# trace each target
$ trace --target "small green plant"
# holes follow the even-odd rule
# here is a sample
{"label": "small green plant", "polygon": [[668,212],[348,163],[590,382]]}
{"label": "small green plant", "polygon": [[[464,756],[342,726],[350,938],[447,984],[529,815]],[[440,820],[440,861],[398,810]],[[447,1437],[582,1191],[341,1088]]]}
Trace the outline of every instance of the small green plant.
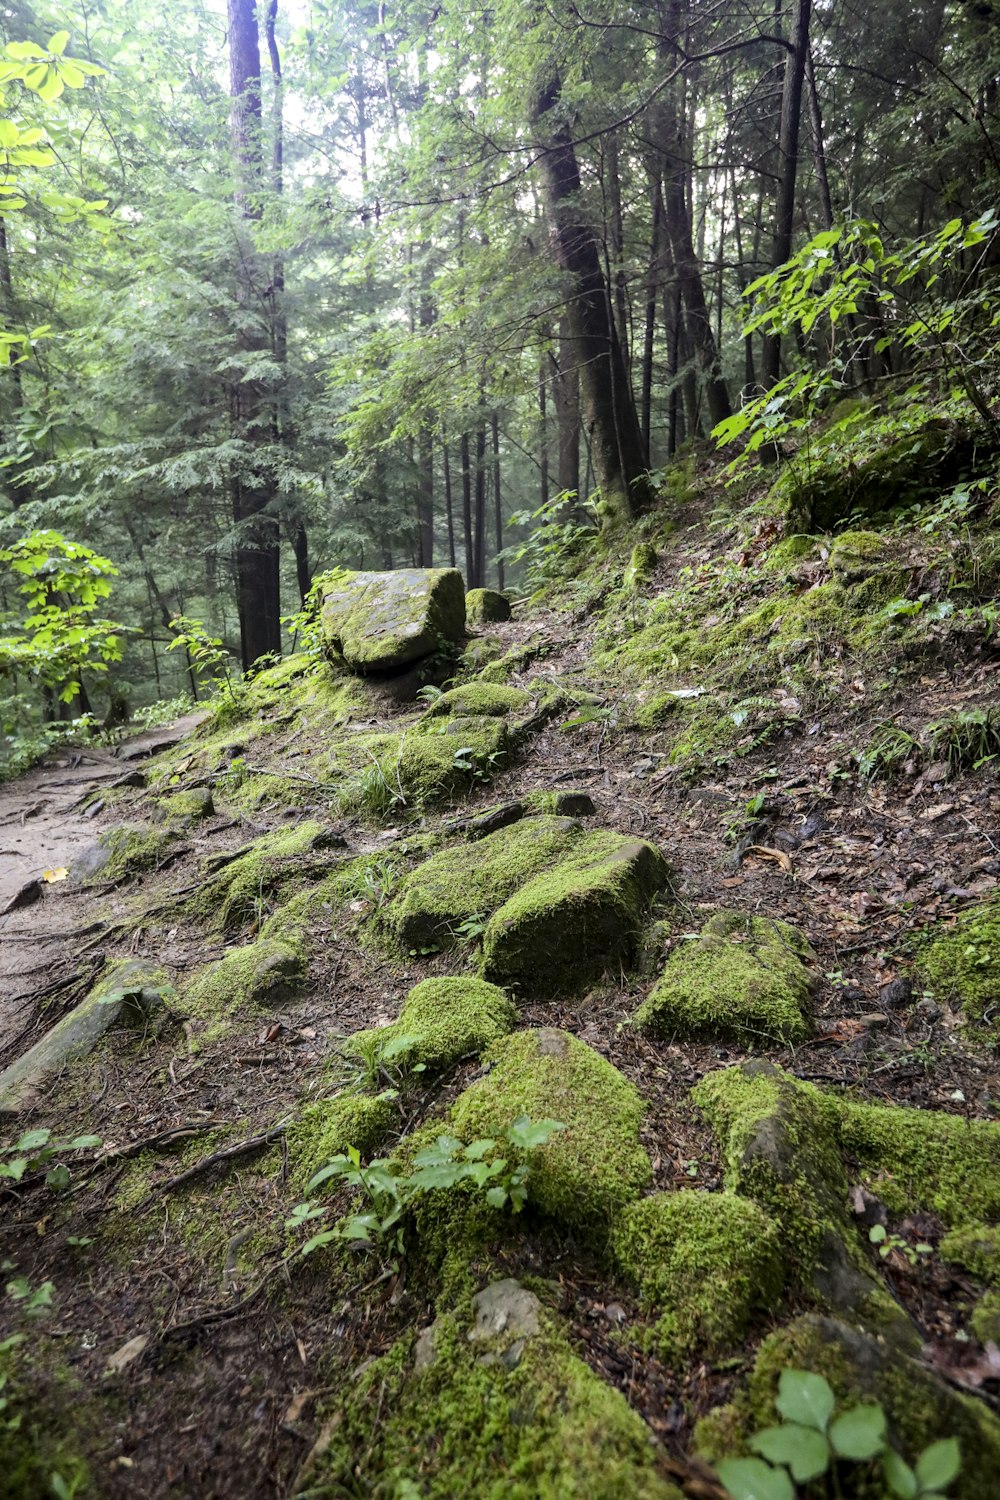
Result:
{"label": "small green plant", "polygon": [[281,617],[280,622],[291,637],[291,652],[316,657],[323,655],[323,643],[320,622],[320,614],[322,603],[322,592],[318,584],[314,584],[307,595],[300,610],[294,613]]}
{"label": "small green plant", "polygon": [[51,1129],[41,1127],[27,1131],[14,1143],[0,1146],[0,1179],[21,1183],[28,1175],[44,1172],[45,1186],[58,1190],[66,1187],[72,1178],[69,1169],[60,1159],[68,1153],[101,1147],[101,1138],[93,1135],[83,1135],[70,1139],[53,1137]]}
{"label": "small green plant", "polygon": [[184,650],[193,667],[199,672],[208,676],[216,692],[227,698],[232,708],[241,711],[245,705],[246,691],[243,681],[233,668],[233,658],[220,638],[210,636],[202,622],[182,615],[176,615],[171,619],[169,627],[174,636],[166,651]]}
{"label": "small green plant", "polygon": [[358,1065],[358,1080],[362,1087],[380,1088],[387,1083],[394,1089],[400,1087],[404,1074],[423,1073],[426,1065],[419,1063],[407,1066],[407,1059],[420,1038],[410,1033],[399,1033],[386,1040],[379,1030],[368,1033],[359,1033],[352,1037],[350,1059]]}
{"label": "small green plant", "polygon": [[889,1494],[901,1500],[940,1500],[961,1470],[958,1440],[945,1438],[926,1447],[913,1468],[886,1442],[887,1414],[879,1402],[860,1403],[835,1416],[835,1395],[825,1378],[815,1373],[785,1368],[780,1375],[776,1407],[784,1421],[754,1434],[748,1442],[756,1457],[725,1459],[716,1466],[718,1476],[733,1500],[794,1500],[797,1485],[810,1485],[810,1494],[824,1494],[838,1500],[847,1493],[848,1466],[865,1465],[866,1476],[878,1465]]}
{"label": "small green plant", "polygon": [[509,525],[530,528],[526,539],[506,548],[498,555],[498,559],[510,564],[524,564],[524,586],[531,593],[555,582],[562,584],[583,560],[599,534],[596,508],[589,503],[581,504],[573,492],[563,491],[533,511],[522,510],[511,514]]}
{"label": "small green plant", "polygon": [[922,1259],[934,1253],[934,1246],[923,1242],[913,1245],[899,1234],[891,1233],[882,1224],[876,1224],[869,1230],[869,1241],[877,1247],[881,1258],[886,1259],[895,1251],[903,1255],[911,1267],[915,1267]]}
{"label": "small green plant", "polygon": [[928,725],[926,730],[932,759],[946,762],[949,775],[954,775],[964,770],[979,768],[1000,754],[1000,710],[989,708],[954,712]]}
{"label": "small green plant", "polygon": [[[381,1245],[400,1255],[406,1249],[404,1220],[419,1198],[427,1192],[461,1187],[480,1192],[490,1207],[520,1212],[526,1201],[530,1166],[527,1155],[566,1127],[555,1120],[532,1121],[523,1115],[514,1120],[498,1138],[480,1138],[466,1144],[445,1134],[415,1154],[410,1171],[402,1172],[397,1161],[379,1158],[364,1166],[355,1147],[331,1159],[307,1184],[309,1193],[326,1184],[339,1184],[359,1192],[368,1204],[361,1212],[351,1212],[311,1235],[301,1247],[303,1256],[337,1240],[372,1246]],[[285,1225],[291,1231],[329,1218],[330,1206],[310,1200],[296,1205]]]}
{"label": "small green plant", "polygon": [[858,770],[862,779],[867,782],[896,775],[909,763],[918,764],[922,754],[920,743],[906,731],[892,724],[884,723],[874,729],[869,747],[857,755]]}
{"label": "small green plant", "polygon": [[488,921],[488,916],[482,912],[473,914],[451,930],[457,942],[464,944],[470,944],[478,941],[484,932]]}

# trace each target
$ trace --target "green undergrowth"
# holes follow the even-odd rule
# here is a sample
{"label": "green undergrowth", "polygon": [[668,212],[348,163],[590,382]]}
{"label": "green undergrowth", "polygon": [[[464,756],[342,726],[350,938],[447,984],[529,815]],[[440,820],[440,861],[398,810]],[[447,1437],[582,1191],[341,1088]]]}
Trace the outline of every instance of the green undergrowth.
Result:
{"label": "green undergrowth", "polygon": [[190,1020],[189,1044],[194,1050],[215,1041],[241,1019],[251,1019],[291,996],[300,985],[306,970],[306,954],[302,945],[295,941],[262,938],[229,951],[222,959],[201,970],[185,988],[180,1007]]}
{"label": "green undergrowth", "polygon": [[259,837],[242,853],[213,870],[213,861],[209,860],[200,888],[185,901],[186,910],[202,918],[211,929],[232,933],[252,923],[260,924],[270,912],[275,895],[328,874],[335,851],[344,841],[328,827],[315,820],[308,820]]}
{"label": "green undergrowth", "polygon": [[0,1454],[3,1468],[0,1491],[6,1500],[38,1500],[63,1494],[84,1500],[97,1494],[86,1454],[94,1447],[93,1437],[107,1417],[96,1412],[92,1396],[65,1364],[65,1352],[35,1327],[12,1345],[5,1341],[0,1350]]}
{"label": "green undergrowth", "polygon": [[331,1158],[344,1154],[352,1147],[366,1160],[380,1152],[400,1118],[397,1091],[389,1089],[377,1094],[368,1094],[346,1091],[329,1100],[318,1101],[305,1107],[289,1127],[286,1138],[294,1183],[304,1191],[310,1180]]}
{"label": "green undergrowth", "polygon": [[990,901],[962,914],[950,930],[931,929],[918,955],[916,963],[918,974],[940,999],[951,1002],[957,1001],[971,1021],[996,1028],[1000,995],[1000,901]]}
{"label": "green undergrowth", "polygon": [[138,875],[152,872],[162,864],[178,840],[177,829],[158,826],[121,825],[107,830],[98,838],[98,845],[107,852],[107,859],[89,880],[98,883],[121,883]]}

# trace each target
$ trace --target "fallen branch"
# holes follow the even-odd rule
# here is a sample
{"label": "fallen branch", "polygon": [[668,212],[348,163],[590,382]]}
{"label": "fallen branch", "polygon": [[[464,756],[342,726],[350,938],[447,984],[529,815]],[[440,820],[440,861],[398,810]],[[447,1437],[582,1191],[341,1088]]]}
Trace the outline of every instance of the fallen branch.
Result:
{"label": "fallen branch", "polygon": [[182,1186],[213,1166],[263,1149],[268,1145],[284,1137],[287,1126],[281,1125],[233,1146],[223,1148],[196,1163],[191,1167],[156,1187],[133,1211],[137,1213],[144,1210],[158,1198]]}

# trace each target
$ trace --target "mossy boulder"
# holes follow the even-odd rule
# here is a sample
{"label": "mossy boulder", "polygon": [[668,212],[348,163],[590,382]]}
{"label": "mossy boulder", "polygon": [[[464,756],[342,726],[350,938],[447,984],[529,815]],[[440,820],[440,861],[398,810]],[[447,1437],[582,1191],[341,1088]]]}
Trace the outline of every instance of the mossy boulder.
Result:
{"label": "mossy boulder", "polygon": [[570,848],[580,829],[574,820],[549,816],[521,820],[470,844],[446,850],[418,866],[402,885],[390,908],[388,922],[391,932],[405,948],[451,942],[459,925],[472,917],[484,918],[503,904],[516,889]]}
{"label": "mossy boulder", "polygon": [[555,1318],[531,1292],[508,1280],[491,1284],[459,1310],[443,1314],[415,1343],[407,1336],[362,1372],[327,1418],[334,1437],[310,1478],[317,1494],[420,1494],[424,1500],[452,1500],[460,1494],[491,1500],[681,1500],[680,1492],[659,1474],[649,1430],[620,1394],[576,1356]]}
{"label": "mossy boulder", "polygon": [[228,856],[221,862],[211,859],[205,862],[203,883],[187,902],[188,911],[203,916],[216,931],[232,932],[267,915],[271,898],[282,889],[328,874],[331,861],[330,851],[343,846],[343,837],[317,820],[308,820],[259,837],[234,857]]}
{"label": "mossy boulder", "polygon": [[733,1038],[751,1046],[799,1042],[810,1030],[804,1010],[815,982],[806,964],[816,959],[803,936],[786,922],[722,911],[709,919],[694,942],[682,942],[671,954],[657,983],[633,1017],[636,1026],[654,1036]]}
{"label": "mossy boulder", "polygon": [[994,900],[983,904],[963,914],[951,930],[931,933],[917,957],[917,971],[939,999],[957,1002],[968,1017],[977,1022],[996,1024],[1000,1019],[1000,901]]}
{"label": "mossy boulder", "polygon": [[348,1055],[365,1057],[371,1054],[383,1060],[390,1071],[404,1076],[415,1069],[444,1070],[464,1057],[477,1056],[489,1045],[512,1030],[517,1021],[517,1010],[502,989],[471,976],[431,978],[410,990],[397,1021],[381,1028],[362,1032],[348,1039],[344,1049]]}
{"label": "mossy boulder", "polygon": [[333,1157],[344,1154],[353,1146],[365,1161],[377,1154],[399,1120],[399,1106],[395,1091],[385,1091],[376,1095],[349,1092],[306,1106],[288,1129],[286,1138],[294,1181],[303,1189],[314,1175]]}
{"label": "mossy boulder", "polygon": [[465,638],[465,591],[460,573],[454,569],[402,569],[383,573],[338,571],[318,581],[324,598],[321,609],[321,632],[328,651],[355,673],[395,672],[434,653],[443,643],[458,643]]}
{"label": "mossy boulder", "polygon": [[562,992],[585,984],[634,957],[642,924],[651,903],[669,882],[666,861],[652,844],[608,831],[595,831],[578,837],[570,850],[551,867],[519,888],[494,914],[484,930],[482,961],[484,977],[498,983],[515,985],[529,991]]}
{"label": "mossy boulder", "polygon": [[619,1266],[637,1286],[643,1310],[655,1318],[646,1342],[668,1363],[694,1355],[711,1356],[736,1348],[759,1315],[772,1313],[780,1300],[784,1279],[780,1237],[777,1227],[755,1203],[728,1193],[682,1190],[656,1194],[626,1208],[614,1228],[613,1249]]}
{"label": "mossy boulder", "polygon": [[506,685],[474,681],[449,690],[433,701],[424,716],[425,721],[434,720],[443,716],[474,717],[504,717],[519,712],[530,702],[530,695],[526,690]]}
{"label": "mossy boulder", "polygon": [[110,963],[97,983],[74,1009],[60,1019],[37,1043],[0,1073],[0,1113],[18,1113],[35,1103],[49,1080],[71,1064],[89,1055],[108,1031],[121,1028],[143,1031],[174,995],[165,971],[138,959]]}
{"label": "mossy boulder", "polygon": [[639,1195],[651,1176],[650,1161],[638,1138],[645,1105],[634,1087],[607,1061],[586,1044],[561,1031],[546,1029],[518,1031],[494,1044],[483,1057],[490,1071],[464,1091],[450,1111],[450,1128],[462,1141],[498,1137],[518,1116],[559,1121],[564,1127],[530,1153],[529,1202],[543,1213],[601,1243],[619,1212]]}
{"label": "mossy boulder", "polygon": [[74,860],[70,873],[73,880],[83,883],[97,882],[120,883],[133,877],[153,870],[161,864],[178,838],[177,830],[171,827],[123,824],[106,830]]}
{"label": "mossy boulder", "polygon": [[[984,1403],[958,1392],[920,1358],[891,1342],[832,1318],[809,1313],[768,1337],[762,1344],[747,1386],[730,1406],[719,1409],[700,1422],[695,1431],[695,1451],[711,1462],[746,1450],[747,1440],[753,1433],[780,1421],[775,1404],[781,1370],[789,1368],[817,1372],[831,1384],[840,1411],[862,1402],[879,1402],[887,1414],[889,1442],[912,1466],[929,1443],[952,1436],[958,1439],[962,1460],[960,1475],[948,1489],[949,1500],[994,1500],[1000,1464],[1000,1421]],[[879,1482],[862,1493],[881,1500],[887,1492]]]}
{"label": "mossy boulder", "polygon": [[633,547],[629,562],[626,567],[623,579],[623,586],[627,591],[636,592],[648,583],[654,575],[659,559],[655,546],[648,542],[640,542]]}
{"label": "mossy boulder", "polygon": [[195,976],[183,993],[182,1010],[197,1023],[191,1030],[205,1041],[213,1039],[226,1029],[226,1020],[249,1008],[272,1005],[289,998],[299,986],[306,969],[305,953],[298,943],[270,938],[261,938],[256,941],[231,950],[220,960],[208,966]]}
{"label": "mossy boulder", "polygon": [[892,555],[886,535],[870,531],[847,531],[836,536],[830,546],[828,562],[834,577],[840,582],[848,586],[862,582],[887,572],[892,566]]}
{"label": "mossy boulder", "polygon": [[165,822],[179,828],[187,828],[214,815],[215,810],[212,795],[208,788],[200,787],[176,792],[157,801],[157,807],[159,814]]}
{"label": "mossy boulder", "polygon": [[504,594],[488,588],[470,589],[465,595],[466,622],[473,627],[484,624],[505,622],[511,619],[511,606]]}

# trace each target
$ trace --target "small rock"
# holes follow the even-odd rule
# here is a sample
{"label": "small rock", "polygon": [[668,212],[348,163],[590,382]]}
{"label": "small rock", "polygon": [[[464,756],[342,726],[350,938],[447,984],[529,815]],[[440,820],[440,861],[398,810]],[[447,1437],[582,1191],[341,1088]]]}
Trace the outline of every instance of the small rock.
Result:
{"label": "small rock", "polygon": [[564,791],[556,794],[554,811],[557,815],[574,817],[589,816],[596,812],[596,808],[592,798],[588,793],[580,791]]}
{"label": "small rock", "polygon": [[940,1006],[930,999],[926,998],[918,1002],[915,1008],[916,1013],[929,1022],[935,1022],[941,1017],[942,1011]]}
{"label": "small rock", "polygon": [[415,1373],[427,1368],[432,1365],[436,1356],[435,1343],[435,1331],[436,1325],[432,1325],[422,1330],[418,1336],[415,1348],[414,1365]]}
{"label": "small rock", "polygon": [[909,979],[898,977],[882,987],[879,993],[880,1004],[886,1009],[894,1009],[910,1004],[913,998],[913,986]]}
{"label": "small rock", "polygon": [[475,1324],[468,1334],[469,1341],[474,1342],[507,1334],[522,1340],[538,1335],[541,1304],[538,1298],[511,1277],[491,1284],[474,1297]]}

